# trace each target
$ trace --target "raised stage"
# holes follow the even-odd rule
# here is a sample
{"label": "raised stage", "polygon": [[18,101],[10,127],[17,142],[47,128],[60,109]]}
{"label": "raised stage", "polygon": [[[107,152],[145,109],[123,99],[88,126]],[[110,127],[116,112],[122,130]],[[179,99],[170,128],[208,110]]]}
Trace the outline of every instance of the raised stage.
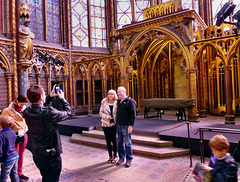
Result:
{"label": "raised stage", "polygon": [[[137,134],[146,133],[150,135],[158,134],[161,140],[173,141],[175,147],[189,148],[188,141],[188,131],[186,122],[182,121],[177,121],[176,116],[172,113],[168,114],[164,114],[162,119],[143,119],[142,115],[138,116],[135,123],[133,131]],[[199,128],[216,128],[229,129],[240,130],[240,122],[236,121],[235,125],[228,124],[224,124],[224,117],[207,116],[209,117],[202,119],[200,117],[200,122],[193,122],[189,123],[189,130],[191,146],[191,151],[193,155],[200,155],[200,143]],[[70,136],[74,133],[80,133],[84,130],[87,131],[92,130],[96,127],[101,125],[100,117],[97,115],[91,117],[85,116],[80,116],[58,123],[61,134]],[[228,138],[231,144],[230,153],[233,152],[237,144],[240,139],[240,134],[222,133],[224,135]],[[204,140],[204,149],[205,156],[210,156],[210,151],[208,146],[208,142],[211,137],[218,133],[212,132],[204,132],[203,140]],[[238,151],[234,153],[236,156],[240,156],[240,152]],[[235,157],[237,161],[240,161],[240,157]],[[234,120],[239,120],[238,118]]]}

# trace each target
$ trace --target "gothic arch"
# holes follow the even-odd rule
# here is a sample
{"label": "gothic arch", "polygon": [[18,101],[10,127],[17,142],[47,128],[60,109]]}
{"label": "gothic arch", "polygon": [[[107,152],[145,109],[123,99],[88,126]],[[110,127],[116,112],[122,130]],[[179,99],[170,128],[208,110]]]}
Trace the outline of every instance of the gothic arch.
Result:
{"label": "gothic arch", "polygon": [[0,63],[1,67],[7,72],[11,72],[12,70],[10,62],[9,62],[7,57],[1,50],[0,52],[0,61],[1,59]]}
{"label": "gothic arch", "polygon": [[144,30],[137,35],[137,36],[130,45],[126,52],[124,60],[125,64],[129,58],[130,54],[130,53],[134,48],[137,44],[143,35],[144,36],[147,32],[152,31],[158,31],[167,36],[168,38],[168,39],[172,40],[177,43],[182,51],[183,57],[185,57],[187,66],[187,68],[190,68],[190,53],[186,46],[185,46],[183,41],[182,41],[178,35],[171,31],[163,27],[155,27]]}
{"label": "gothic arch", "polygon": [[64,75],[67,75],[68,73],[68,67],[67,62],[63,56],[59,54],[57,54],[53,57],[56,58],[57,58],[63,62],[64,62],[64,64],[61,68],[61,70],[62,70]]}
{"label": "gothic arch", "polygon": [[197,60],[198,61],[201,55],[201,54],[205,48],[209,46],[214,48],[216,50],[217,54],[217,56],[224,60],[225,56],[216,45],[211,42],[207,42],[203,44],[200,48],[201,49],[198,49],[195,55],[196,55],[193,63],[195,64]]}

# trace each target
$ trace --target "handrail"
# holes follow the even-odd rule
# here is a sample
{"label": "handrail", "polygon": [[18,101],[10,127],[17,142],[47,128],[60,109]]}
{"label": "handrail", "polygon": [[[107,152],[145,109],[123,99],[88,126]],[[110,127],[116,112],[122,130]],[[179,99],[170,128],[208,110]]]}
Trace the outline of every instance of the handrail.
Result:
{"label": "handrail", "polygon": [[204,136],[204,132],[214,132],[227,133],[236,134],[240,134],[240,130],[236,129],[232,129],[228,128],[229,129],[224,128],[220,128],[208,127],[201,127],[199,128],[200,142],[200,151],[201,163],[205,163],[204,152],[204,146],[203,142]]}

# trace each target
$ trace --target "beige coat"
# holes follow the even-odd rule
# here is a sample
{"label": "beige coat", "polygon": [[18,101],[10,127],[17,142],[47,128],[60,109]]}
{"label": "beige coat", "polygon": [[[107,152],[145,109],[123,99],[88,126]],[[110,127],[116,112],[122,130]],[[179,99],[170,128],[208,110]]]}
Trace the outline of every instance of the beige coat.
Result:
{"label": "beige coat", "polygon": [[[15,110],[13,102],[8,106],[10,107],[5,108],[2,113],[1,115],[9,116],[13,118],[15,121],[14,125],[10,128],[16,132],[18,132],[18,130],[20,130],[24,129],[25,133],[26,132],[28,131],[28,127],[25,121],[25,120],[20,113]],[[24,105],[23,110],[26,108]]]}
{"label": "beige coat", "polygon": [[99,115],[103,118],[101,119],[102,125],[102,127],[110,127],[115,125],[116,123],[116,116],[117,106],[117,102],[116,100],[113,104],[113,113],[114,123],[110,123],[110,119],[107,118],[110,116],[111,116],[111,112],[110,110],[109,103],[107,101],[106,99],[106,101],[103,105],[102,104],[100,108]]}

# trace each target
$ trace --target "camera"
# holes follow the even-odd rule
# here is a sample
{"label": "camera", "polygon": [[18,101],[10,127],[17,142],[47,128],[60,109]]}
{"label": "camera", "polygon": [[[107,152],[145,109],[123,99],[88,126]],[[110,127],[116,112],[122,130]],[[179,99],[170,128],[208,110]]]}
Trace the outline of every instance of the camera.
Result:
{"label": "camera", "polygon": [[47,156],[55,156],[56,154],[56,149],[54,148],[50,148],[52,149],[46,149],[45,152]]}
{"label": "camera", "polygon": [[39,50],[36,50],[37,55],[38,53],[39,59],[40,61],[45,62],[42,60],[46,60],[44,61],[49,62],[51,59],[52,61],[52,63],[56,66],[64,66],[64,62],[58,59],[59,58],[54,58],[54,57],[46,53],[46,54],[41,53]]}
{"label": "camera", "polygon": [[56,94],[60,93],[60,85],[58,83],[55,87],[55,92]]}

